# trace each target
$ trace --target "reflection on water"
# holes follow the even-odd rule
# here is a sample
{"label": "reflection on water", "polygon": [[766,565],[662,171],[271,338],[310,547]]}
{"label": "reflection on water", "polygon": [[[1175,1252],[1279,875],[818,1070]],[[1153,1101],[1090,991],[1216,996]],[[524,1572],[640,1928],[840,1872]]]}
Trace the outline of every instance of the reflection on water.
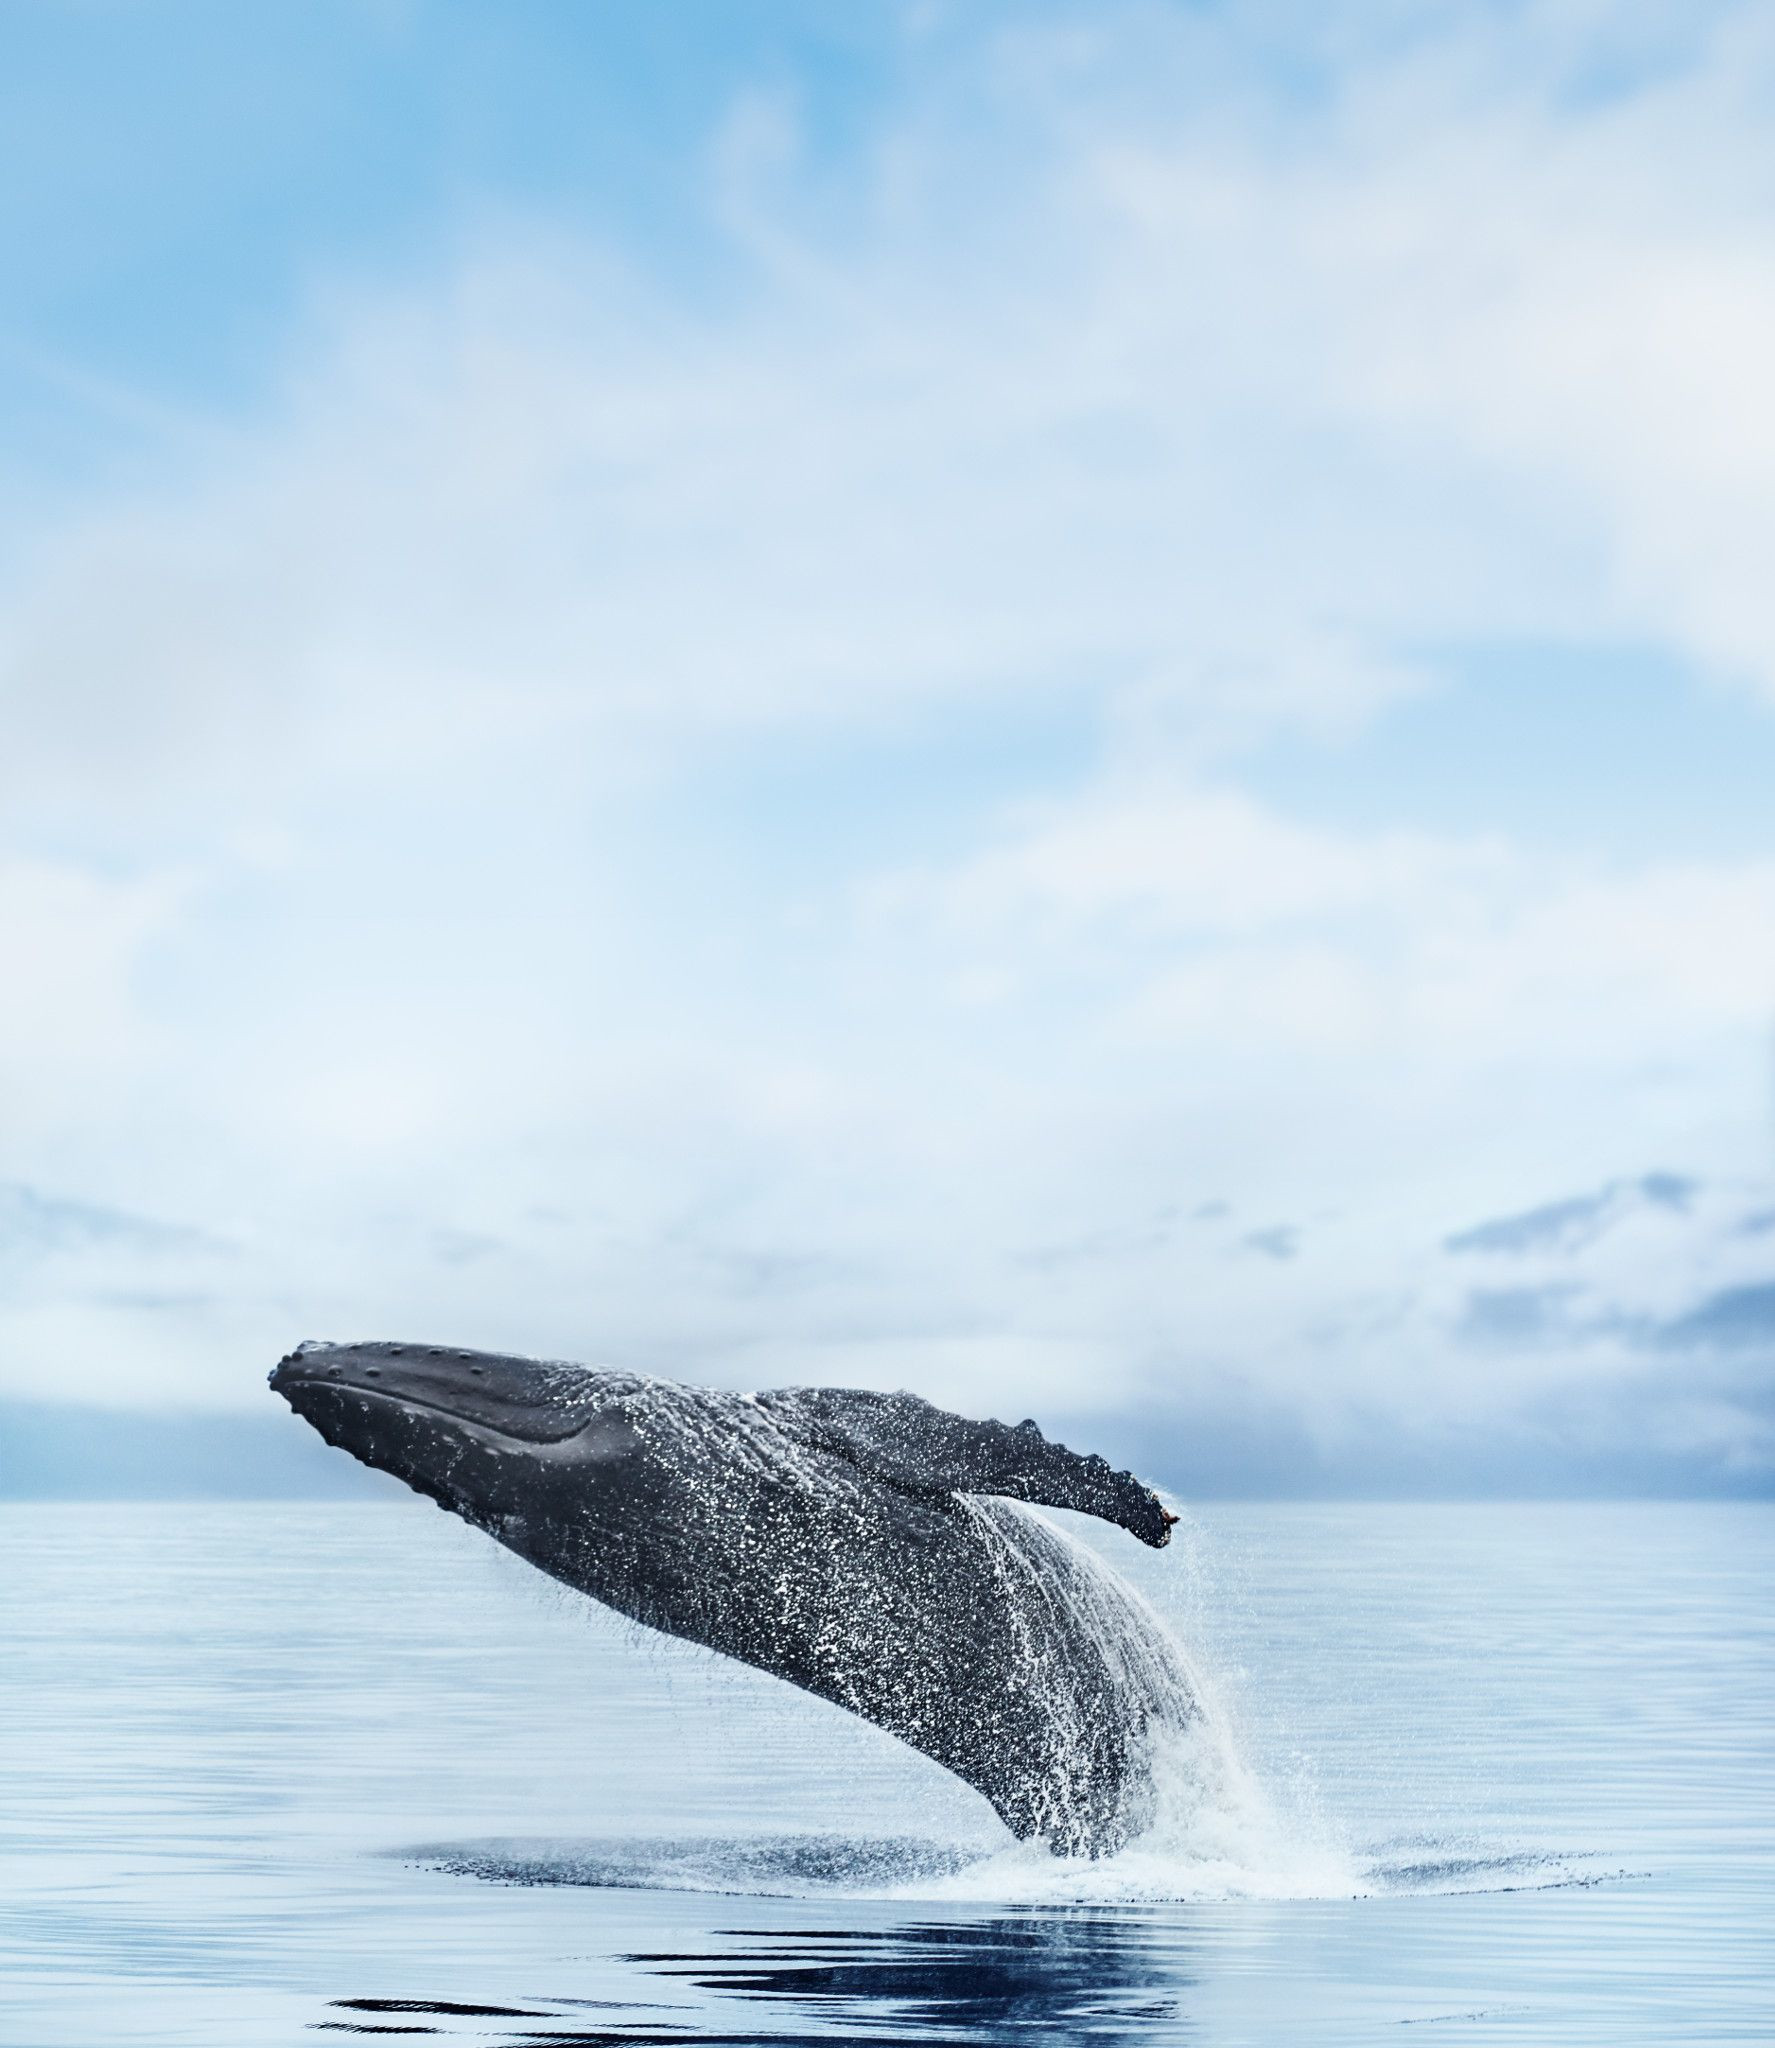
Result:
{"label": "reflection on water", "polygon": [[[378,2017],[328,2019],[312,2023],[316,2030],[366,2034],[439,2034],[446,2029],[423,2023],[421,2017],[456,2020],[550,2018],[548,2009],[464,2003],[459,2001],[369,1997],[335,1999],[330,2004],[340,2012]],[[485,2030],[473,2029],[475,2036],[482,2036]]]}
{"label": "reflection on water", "polygon": [[1187,1986],[1181,1930],[1173,1924],[1160,1948],[1148,1930],[1113,1912],[1090,1910],[1003,1918],[974,1925],[924,1924],[871,1934],[819,1933],[769,1939],[756,1952],[690,1959],[647,1957],[656,1967],[733,1996],[796,2005],[833,2023],[897,2026],[906,2040],[942,2035],[982,2042],[1008,2042],[1062,2027],[1108,2041],[1139,2038],[1156,2022],[1178,2017],[1178,1993]]}
{"label": "reflection on water", "polygon": [[[844,2040],[1002,2044],[1084,2037],[1106,2044],[1178,2037],[1189,1976],[1187,1943],[1178,1924],[1161,1929],[1131,1913],[1093,1909],[1004,1916],[970,1923],[916,1922],[892,1929],[736,1929],[718,1934],[719,1950],[630,1954],[620,1960],[713,1997],[731,2009],[727,2026],[663,2017],[660,2006],[619,2008],[610,2000],[556,1999],[515,2007],[420,1999],[350,1998],[334,2000],[319,2029],[364,2034],[444,2034],[503,2044],[792,2043]],[[534,2023],[489,2028],[492,2019]]]}

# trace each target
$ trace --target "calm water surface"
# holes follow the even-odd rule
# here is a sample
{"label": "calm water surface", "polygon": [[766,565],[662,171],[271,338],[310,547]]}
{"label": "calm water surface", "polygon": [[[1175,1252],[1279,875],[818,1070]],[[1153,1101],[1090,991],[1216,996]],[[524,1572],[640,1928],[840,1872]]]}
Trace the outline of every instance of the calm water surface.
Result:
{"label": "calm water surface", "polygon": [[1642,2043],[1775,2040],[1775,1509],[1755,1505],[1204,1508],[1159,1556],[1091,1530],[1088,1538],[1161,1604],[1209,1679],[1224,1748],[1178,1762],[1164,1837],[1112,1863],[1068,1867],[1012,1847],[978,1798],[874,1731],[772,1682],[629,1629],[418,1502],[362,1506],[11,1506],[0,1509],[0,2042],[9,2048],[291,2043],[382,2036],[496,2043],[773,2042]]}

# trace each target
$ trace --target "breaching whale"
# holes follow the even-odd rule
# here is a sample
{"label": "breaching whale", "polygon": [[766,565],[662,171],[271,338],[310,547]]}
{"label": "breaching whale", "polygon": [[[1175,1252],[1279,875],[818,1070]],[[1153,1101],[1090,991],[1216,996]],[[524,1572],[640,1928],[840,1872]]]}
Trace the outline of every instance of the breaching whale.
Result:
{"label": "breaching whale", "polygon": [[1018,1838],[1043,1838],[1056,1853],[1104,1855],[1136,1836],[1153,1816],[1155,1746],[1200,1714],[1184,1658],[1151,1610],[1089,1551],[1021,1502],[1080,1510],[1162,1547],[1174,1519],[1141,1481],[1045,1439],[1036,1425],[967,1421],[910,1395],[801,1387],[741,1395],[630,1374],[431,1345],[305,1343],[276,1366],[269,1384],[330,1443],[399,1478],[549,1574],[640,1623],[736,1658],[846,1708],[896,1735],[980,1791]]}

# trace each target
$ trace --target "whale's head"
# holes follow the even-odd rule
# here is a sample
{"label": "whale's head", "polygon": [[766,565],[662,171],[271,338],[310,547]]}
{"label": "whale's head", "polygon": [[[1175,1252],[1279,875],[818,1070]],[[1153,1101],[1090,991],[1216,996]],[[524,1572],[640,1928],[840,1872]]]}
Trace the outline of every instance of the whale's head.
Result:
{"label": "whale's head", "polygon": [[536,1555],[538,1529],[561,1525],[560,1505],[611,1491],[610,1481],[635,1459],[639,1440],[617,1403],[641,1383],[635,1376],[452,1347],[386,1342],[340,1344],[308,1342],[286,1355],[271,1373],[269,1385],[329,1443],[404,1483],[527,1555]]}

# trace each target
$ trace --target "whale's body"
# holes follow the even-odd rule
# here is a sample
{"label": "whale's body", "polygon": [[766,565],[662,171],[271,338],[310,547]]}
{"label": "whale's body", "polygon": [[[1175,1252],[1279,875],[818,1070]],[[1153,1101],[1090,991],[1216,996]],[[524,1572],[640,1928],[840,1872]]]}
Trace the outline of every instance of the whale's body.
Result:
{"label": "whale's body", "polygon": [[1041,1837],[1060,1853],[1105,1854],[1132,1838],[1151,1816],[1154,1741],[1198,1712],[1182,1658],[1149,1609],[1091,1554],[1017,1501],[1073,1508],[1119,1523],[1151,1545],[1165,1542],[1171,1517],[1139,1481],[1046,1441],[1033,1424],[970,1423],[909,1396],[800,1387],[744,1396],[629,1374],[413,1344],[306,1345],[279,1364],[270,1383],[327,1439],[458,1513],[546,1572],[638,1622],[737,1658],[876,1722],[980,1791],[1019,1838]]}

